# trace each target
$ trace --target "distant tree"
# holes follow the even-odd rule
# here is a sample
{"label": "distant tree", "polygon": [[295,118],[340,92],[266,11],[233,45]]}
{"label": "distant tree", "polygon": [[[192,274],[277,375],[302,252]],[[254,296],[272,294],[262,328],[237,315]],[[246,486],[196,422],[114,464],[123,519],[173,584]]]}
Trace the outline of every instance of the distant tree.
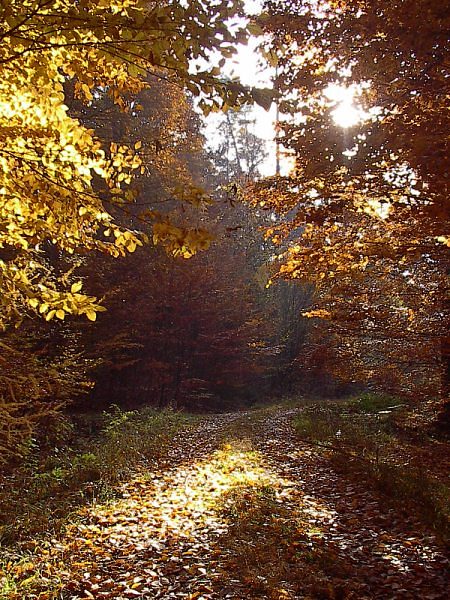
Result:
{"label": "distant tree", "polygon": [[[94,129],[100,139],[133,146],[138,138],[142,144],[139,150],[145,170],[130,184],[136,197],[125,204],[110,207],[117,223],[128,228],[152,227],[154,241],[162,245],[170,258],[150,246],[121,261],[112,261],[99,255],[88,256],[80,270],[96,295],[107,289],[104,302],[108,312],[97,322],[95,332],[75,322],[88,354],[99,363],[94,375],[96,404],[115,402],[121,404],[153,403],[159,405],[207,404],[215,406],[232,393],[242,396],[253,372],[259,370],[268,349],[263,346],[246,346],[255,340],[258,320],[253,320],[253,326],[242,326],[242,319],[261,310],[244,276],[252,280],[250,245],[256,252],[255,224],[252,239],[241,232],[251,228],[237,206],[233,210],[205,193],[214,184],[211,162],[207,160],[200,131],[200,121],[182,90],[166,82],[152,80],[150,87],[136,95],[128,95],[128,103],[140,107],[127,113],[120,112],[104,93],[98,96],[93,110],[88,112],[75,99],[71,104],[71,112]],[[194,255],[198,249],[211,245],[210,254],[185,263],[180,258]],[[262,388],[268,383],[264,375]]]}
{"label": "distant tree", "polygon": [[304,356],[308,349],[308,341],[311,321],[302,315],[311,307],[313,291],[311,286],[303,285],[290,281],[279,280],[266,291],[268,298],[267,304],[273,307],[274,317],[275,335],[278,347],[278,354],[275,361],[276,369],[274,376],[274,386],[276,390],[285,393],[292,393],[301,389],[309,392],[311,384],[303,368]]}
{"label": "distant tree", "polygon": [[255,121],[250,107],[245,106],[239,109],[228,111],[223,115],[215,133],[218,139],[210,155],[216,170],[216,175],[225,183],[252,181],[261,177],[260,167],[268,156],[266,141],[255,133]]}
{"label": "distant tree", "polygon": [[104,301],[109,310],[100,317],[95,330],[86,331],[85,342],[90,357],[100,357],[100,363],[94,375],[96,381],[95,396],[98,402],[134,405],[141,404],[196,408],[215,408],[244,399],[248,394],[267,391],[269,385],[270,327],[257,300],[257,291],[244,256],[230,255],[232,248],[227,244],[217,244],[206,253],[196,256],[188,262],[162,255],[161,250],[149,248],[122,262],[118,289]]}

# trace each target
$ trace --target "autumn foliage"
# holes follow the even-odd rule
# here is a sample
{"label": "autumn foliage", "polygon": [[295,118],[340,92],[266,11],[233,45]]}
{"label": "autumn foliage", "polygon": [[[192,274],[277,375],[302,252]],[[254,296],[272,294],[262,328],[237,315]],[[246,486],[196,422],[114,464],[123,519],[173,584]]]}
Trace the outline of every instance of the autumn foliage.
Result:
{"label": "autumn foliage", "polygon": [[[67,104],[67,87],[72,88],[72,94],[93,111],[98,97],[105,94],[123,110],[130,109],[125,96],[144,90],[148,74],[187,88],[194,95],[206,91],[202,105],[216,108],[223,102],[245,102],[252,94],[238,84],[224,86],[213,66],[190,73],[189,61],[207,57],[212,50],[229,57],[234,52],[233,44],[247,35],[241,26],[230,31],[224,24],[226,19],[240,12],[240,3],[228,2],[208,8],[197,2],[184,6],[177,2],[157,3],[138,0],[106,2],[51,0],[8,1],[0,7],[0,60],[2,79],[0,90],[0,133],[3,145],[0,156],[1,286],[3,297],[0,320],[3,325],[32,313],[62,320],[69,314],[86,314],[92,321],[99,309],[95,299],[79,290],[70,291],[70,283],[51,270],[42,255],[45,244],[52,244],[68,255],[95,249],[113,256],[124,255],[142,244],[142,237],[132,230],[117,226],[106,203],[124,203],[135,197],[128,186],[134,173],[141,168],[140,141],[133,146],[100,139],[85,120],[72,117]],[[156,233],[158,239],[167,235]]]}
{"label": "autumn foliage", "polygon": [[316,289],[316,306],[307,316],[323,318],[322,334],[335,349],[334,373],[348,381],[363,381],[407,394],[423,394],[445,397],[448,380],[448,343],[445,332],[448,315],[445,298],[446,254],[449,243],[445,224],[448,216],[448,184],[445,165],[448,155],[445,68],[447,50],[444,38],[448,16],[443,5],[425,0],[418,2],[344,2],[340,3],[302,2],[266,2],[267,14],[260,20],[270,36],[265,50],[278,58],[276,87],[280,95],[281,120],[279,141],[296,161],[291,176],[260,182],[250,196],[254,203],[279,214],[278,222],[266,232],[268,237],[281,246],[279,275],[291,279],[314,282]]}
{"label": "autumn foliage", "polygon": [[[448,454],[443,405],[447,397],[449,369],[448,306],[448,11],[444,2],[421,0],[265,0],[260,15],[245,15],[259,3],[243,1],[107,0],[3,0],[0,9],[0,599],[98,598],[269,599],[447,598],[446,559],[441,547],[449,533]],[[273,89],[247,89],[232,74],[233,60],[251,50],[239,46],[253,37],[259,40],[258,56]],[[269,111],[261,132],[254,103]],[[270,158],[276,174],[266,177]]]}

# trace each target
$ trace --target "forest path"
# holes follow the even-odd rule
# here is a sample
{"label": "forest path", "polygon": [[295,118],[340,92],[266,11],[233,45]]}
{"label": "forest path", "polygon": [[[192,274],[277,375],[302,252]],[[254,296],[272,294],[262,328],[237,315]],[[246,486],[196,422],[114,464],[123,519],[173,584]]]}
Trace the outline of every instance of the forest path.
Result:
{"label": "forest path", "polygon": [[335,473],[317,450],[298,442],[290,422],[296,409],[273,409],[209,416],[192,429],[178,434],[165,460],[156,472],[143,472],[121,487],[121,497],[109,503],[85,508],[80,519],[69,527],[63,539],[55,540],[40,558],[41,593],[29,597],[45,599],[107,598],[117,600],[128,598],[205,600],[214,599],[372,599],[447,599],[445,574],[448,563],[430,536],[421,535],[416,525],[383,506],[370,490]]}

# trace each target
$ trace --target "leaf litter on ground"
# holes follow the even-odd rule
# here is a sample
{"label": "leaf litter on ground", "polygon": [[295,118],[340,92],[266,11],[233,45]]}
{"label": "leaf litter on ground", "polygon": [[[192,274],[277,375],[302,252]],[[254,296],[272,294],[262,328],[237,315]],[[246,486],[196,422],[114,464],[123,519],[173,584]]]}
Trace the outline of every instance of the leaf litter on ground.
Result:
{"label": "leaf litter on ground", "polygon": [[364,483],[344,478],[331,469],[324,453],[298,441],[291,424],[292,416],[300,409],[276,409],[208,416],[195,428],[179,433],[157,469],[142,472],[120,487],[119,499],[81,509],[60,538],[37,542],[25,560],[7,562],[0,573],[3,589],[9,585],[8,599],[34,600],[100,598],[119,600],[130,598],[205,600],[216,599],[285,599],[318,598],[378,599],[393,598],[435,600],[447,598],[448,581],[447,576],[448,560],[433,536],[424,533],[416,523],[383,504]]}

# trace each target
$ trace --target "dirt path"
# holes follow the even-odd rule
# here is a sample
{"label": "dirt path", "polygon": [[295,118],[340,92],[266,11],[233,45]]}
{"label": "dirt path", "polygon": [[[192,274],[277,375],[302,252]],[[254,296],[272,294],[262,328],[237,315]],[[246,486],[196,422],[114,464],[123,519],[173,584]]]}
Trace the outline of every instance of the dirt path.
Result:
{"label": "dirt path", "polygon": [[386,508],[364,487],[339,477],[316,450],[299,444],[290,425],[293,409],[209,416],[194,430],[180,434],[158,472],[144,473],[122,487],[120,500],[83,510],[82,519],[71,525],[63,539],[53,541],[34,558],[28,569],[35,580],[36,593],[25,596],[31,599],[127,598],[208,600],[213,599],[370,599],[446,599],[446,570],[449,564],[432,538],[419,534],[418,526]]}

